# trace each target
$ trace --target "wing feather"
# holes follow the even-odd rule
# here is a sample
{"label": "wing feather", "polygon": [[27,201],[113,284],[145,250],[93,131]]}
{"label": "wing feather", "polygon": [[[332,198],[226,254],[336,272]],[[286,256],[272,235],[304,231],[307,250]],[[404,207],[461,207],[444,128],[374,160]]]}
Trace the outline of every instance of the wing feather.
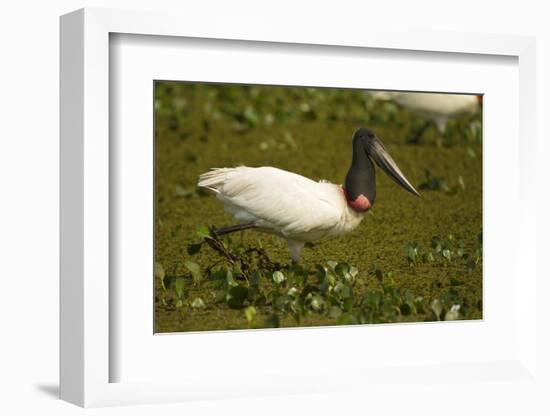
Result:
{"label": "wing feather", "polygon": [[218,199],[223,203],[227,211],[240,221],[247,222],[253,221],[260,227],[270,228],[284,236],[294,237],[306,234],[321,234],[335,227],[341,219],[343,200],[340,188],[336,185],[325,182],[316,182],[302,176],[276,168],[268,167],[252,168],[244,167],[215,169],[202,175],[199,179],[199,186],[209,189],[217,194]]}

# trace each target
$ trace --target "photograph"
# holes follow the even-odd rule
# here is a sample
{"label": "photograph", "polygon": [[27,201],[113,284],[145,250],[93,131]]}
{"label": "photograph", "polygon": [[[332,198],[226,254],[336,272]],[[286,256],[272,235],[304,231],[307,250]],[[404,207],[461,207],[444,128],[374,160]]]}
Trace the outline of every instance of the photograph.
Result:
{"label": "photograph", "polygon": [[474,93],[389,91],[306,86],[260,85],[154,80],[154,274],[154,333],[160,333],[430,322],[483,320],[483,198],[483,161],[482,96]]}

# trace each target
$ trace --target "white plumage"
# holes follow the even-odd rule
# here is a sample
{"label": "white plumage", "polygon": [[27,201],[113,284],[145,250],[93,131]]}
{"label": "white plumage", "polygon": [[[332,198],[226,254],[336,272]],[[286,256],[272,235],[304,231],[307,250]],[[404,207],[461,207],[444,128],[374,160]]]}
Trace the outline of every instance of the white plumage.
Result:
{"label": "white plumage", "polygon": [[477,95],[454,94],[430,93],[412,93],[390,92],[373,92],[373,94],[376,98],[384,100],[391,100],[415,114],[432,121],[437,125],[438,129],[442,134],[445,130],[446,126],[448,120],[468,114],[473,114],[480,110],[480,100]]}
{"label": "white plumage", "polygon": [[346,233],[356,228],[364,217],[364,213],[357,212],[348,206],[342,186],[323,181],[316,182],[300,175],[272,167],[260,167],[256,168],[241,166],[242,167],[214,169],[199,176],[198,186],[214,192],[228,213],[232,214],[234,218],[243,223],[252,223],[261,231],[277,235],[287,239],[292,259],[297,261],[305,243]]}

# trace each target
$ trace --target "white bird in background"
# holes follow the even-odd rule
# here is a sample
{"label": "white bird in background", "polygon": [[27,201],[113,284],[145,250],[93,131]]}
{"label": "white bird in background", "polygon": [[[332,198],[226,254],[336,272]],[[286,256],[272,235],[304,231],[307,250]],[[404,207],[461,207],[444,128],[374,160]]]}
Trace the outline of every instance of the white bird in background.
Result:
{"label": "white bird in background", "polygon": [[456,94],[436,93],[415,93],[395,92],[382,91],[378,92],[372,92],[373,97],[383,100],[390,100],[414,114],[426,119],[427,123],[416,134],[416,142],[431,121],[436,125],[441,134],[445,133],[446,126],[449,119],[457,118],[469,114],[474,114],[481,110],[482,99],[481,95]]}
{"label": "white bird in background", "polygon": [[224,207],[241,224],[216,230],[216,234],[220,235],[252,228],[259,231],[276,235],[287,240],[292,260],[298,261],[305,243],[350,232],[358,226],[366,213],[373,205],[376,197],[375,180],[375,170],[372,160],[393,180],[410,193],[420,195],[405,177],[375,134],[367,128],[361,128],[354,133],[352,141],[353,156],[344,186],[338,185],[322,180],[317,182],[297,174],[272,167],[242,167],[213,169],[199,176],[198,186],[213,192]]}

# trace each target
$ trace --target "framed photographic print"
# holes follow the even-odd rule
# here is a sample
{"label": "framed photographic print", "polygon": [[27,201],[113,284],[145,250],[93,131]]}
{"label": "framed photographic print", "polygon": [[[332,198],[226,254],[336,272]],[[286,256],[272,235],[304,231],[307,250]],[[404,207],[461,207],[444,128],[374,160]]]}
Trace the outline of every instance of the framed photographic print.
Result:
{"label": "framed photographic print", "polygon": [[[157,13],[86,9],[61,17],[61,397],[83,407],[278,394],[314,393],[366,388],[376,391],[398,379],[403,388],[412,383],[430,383],[533,380],[536,325],[525,317],[534,313],[535,274],[531,260],[535,225],[529,215],[529,174],[535,156],[526,144],[534,141],[534,48],[532,39],[508,36],[409,33],[406,37],[373,28],[360,36],[352,31],[327,39],[322,29],[310,31],[306,38],[296,32],[250,26],[247,36],[233,34],[228,23],[206,27],[188,17]],[[514,212],[520,220],[512,224],[507,219]],[[502,239],[503,223],[510,238]]]}

